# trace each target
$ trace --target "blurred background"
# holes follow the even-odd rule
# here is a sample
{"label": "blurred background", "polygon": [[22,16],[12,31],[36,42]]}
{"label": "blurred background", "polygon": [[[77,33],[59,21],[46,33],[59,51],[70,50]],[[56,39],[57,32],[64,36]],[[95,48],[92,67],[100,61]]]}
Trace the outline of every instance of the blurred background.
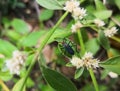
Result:
{"label": "blurred background", "polygon": [[[32,51],[40,37],[50,30],[55,24],[59,18],[63,15],[64,11],[56,10],[56,11],[45,9],[38,5],[38,3],[34,0],[0,0],[0,43],[3,43],[2,40],[6,40],[8,41],[19,49],[21,50]],[[91,79],[88,72],[86,70],[84,73],[81,77],[80,79],[75,80],[74,77],[75,68],[70,68],[65,66],[65,65],[68,61],[68,60],[65,56],[60,53],[57,47],[57,42],[52,42],[44,48],[43,53],[45,57],[46,63],[52,69],[54,69],[60,72],[67,77],[75,84],[78,89],[78,91],[94,91],[94,87],[93,87]],[[36,63],[27,81],[27,90],[25,91],[56,91],[53,89],[46,83],[41,74],[38,63]],[[107,75],[108,71],[101,69],[99,69],[95,71],[96,78],[99,84],[101,89],[100,91],[120,91],[120,80],[119,76],[115,78],[109,75]],[[21,77],[25,75],[26,70],[22,73],[20,77],[16,75],[11,75],[8,73],[4,73],[1,71],[3,66],[4,62],[2,58],[7,57],[8,59],[11,55],[7,54],[3,55],[5,53],[0,50],[0,79],[1,81],[5,81],[6,87],[7,85],[10,90],[14,85],[20,78]],[[112,10],[113,14],[112,14],[114,17],[109,18],[114,20],[113,21],[117,23],[116,27],[120,28],[120,0],[105,0],[106,2],[106,7],[111,10]],[[59,29],[57,30],[64,30],[68,28],[69,29],[73,22],[71,15],[68,15],[68,16],[62,23]],[[98,51],[95,56],[101,58],[99,59],[103,60],[107,58],[107,55],[106,50],[96,44],[95,40],[92,40],[95,45],[97,46],[98,50]],[[111,39],[110,40],[111,46],[112,46],[111,50],[113,54],[110,55],[120,55],[120,44],[115,41]],[[86,8],[89,12],[93,12],[95,7],[94,0],[83,0],[82,6]],[[94,32],[92,32],[89,28],[87,29],[91,31],[87,33],[89,35],[88,38],[90,39],[98,35]],[[28,67],[31,61],[29,58],[31,58],[30,56],[27,61],[26,63],[27,67]],[[75,35],[74,35],[69,38],[73,41],[73,37],[77,36]],[[115,35],[119,37],[120,37],[120,30],[118,35]],[[0,91],[3,91],[1,85],[0,87]],[[9,46],[8,49],[5,49],[6,51],[9,50]],[[5,45],[0,45],[0,47],[2,46],[3,47]],[[112,21],[111,24],[113,23]]]}

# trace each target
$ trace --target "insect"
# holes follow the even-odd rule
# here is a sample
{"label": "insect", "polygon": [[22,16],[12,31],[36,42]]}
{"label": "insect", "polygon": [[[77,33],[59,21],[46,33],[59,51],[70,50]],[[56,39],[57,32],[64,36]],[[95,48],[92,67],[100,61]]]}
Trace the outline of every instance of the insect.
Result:
{"label": "insect", "polygon": [[76,44],[75,44],[69,40],[65,38],[64,37],[62,42],[58,42],[58,47],[59,49],[64,55],[71,56],[75,54],[75,46],[77,50],[77,48]]}

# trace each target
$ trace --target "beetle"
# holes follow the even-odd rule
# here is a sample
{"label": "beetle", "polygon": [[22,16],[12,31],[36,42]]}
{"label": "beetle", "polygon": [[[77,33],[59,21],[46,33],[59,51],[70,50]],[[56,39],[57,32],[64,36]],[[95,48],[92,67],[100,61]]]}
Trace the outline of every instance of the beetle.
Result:
{"label": "beetle", "polygon": [[[62,42],[58,42],[58,47],[60,51],[64,54],[68,56],[73,56],[75,54],[75,50],[74,46],[76,46],[74,43],[69,40],[65,38],[64,37]],[[76,48],[77,50],[77,47]]]}

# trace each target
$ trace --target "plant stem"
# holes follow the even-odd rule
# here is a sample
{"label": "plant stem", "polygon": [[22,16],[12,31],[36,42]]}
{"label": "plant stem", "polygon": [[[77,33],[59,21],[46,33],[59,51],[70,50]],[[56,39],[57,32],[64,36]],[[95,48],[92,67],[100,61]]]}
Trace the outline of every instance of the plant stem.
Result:
{"label": "plant stem", "polygon": [[2,80],[0,80],[0,85],[2,86],[3,90],[8,91],[10,91],[8,87],[6,86]]}
{"label": "plant stem", "polygon": [[92,69],[90,67],[89,72],[91,77],[96,91],[99,91],[97,82],[94,74]]}
{"label": "plant stem", "polygon": [[114,36],[112,37],[110,38],[120,43],[120,38]]}
{"label": "plant stem", "polygon": [[[120,43],[120,38],[116,37],[117,36],[113,36],[110,38]],[[90,26],[94,31],[98,32],[98,29],[94,28],[95,27]]]}
{"label": "plant stem", "polygon": [[98,29],[94,27],[89,27],[92,28],[94,31],[98,32]]}
{"label": "plant stem", "polygon": [[80,30],[77,31],[79,41],[81,48],[81,54],[84,54],[85,52],[85,48],[83,40],[82,35]]}
{"label": "plant stem", "polygon": [[[91,77],[96,91],[100,91],[98,89],[98,85],[94,74],[92,69],[89,69],[89,72]],[[79,31],[81,30],[77,31],[78,36],[81,47],[81,50],[84,55],[85,51],[85,48],[82,37],[81,31]]]}
{"label": "plant stem", "polygon": [[60,18],[56,24],[45,37],[43,41],[39,42],[41,43],[39,48],[36,50],[36,53],[29,67],[24,79],[23,84],[21,84],[21,87],[19,91],[23,91],[22,90],[26,82],[27,78],[29,75],[35,63],[39,56],[39,55],[42,51],[42,50],[47,43],[50,38],[55,31],[56,29],[64,19],[68,14],[68,12],[65,12],[61,18]]}

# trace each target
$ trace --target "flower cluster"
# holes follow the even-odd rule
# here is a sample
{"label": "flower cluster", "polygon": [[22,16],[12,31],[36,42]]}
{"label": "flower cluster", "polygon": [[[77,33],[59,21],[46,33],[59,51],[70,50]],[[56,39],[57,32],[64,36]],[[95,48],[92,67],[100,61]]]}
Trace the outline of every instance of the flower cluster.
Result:
{"label": "flower cluster", "polygon": [[94,22],[98,27],[101,27],[105,25],[104,21],[103,21],[99,19],[95,19]]}
{"label": "flower cluster", "polygon": [[[80,8],[80,4],[79,1],[75,0],[69,0],[68,2],[67,0],[63,9],[71,13],[73,18],[77,21],[76,22],[73,26],[72,24],[71,31],[74,33],[78,31],[76,30],[80,30],[78,29],[84,26],[78,21],[84,18],[87,14],[86,13],[86,9],[85,9],[81,7]],[[115,34],[117,34],[115,33],[119,30],[115,28],[117,27],[113,27],[110,29],[108,29],[104,31],[106,37],[111,37]],[[95,24],[99,27],[103,27],[105,24],[105,22],[97,18],[93,21],[94,23]]]}
{"label": "flower cluster", "polygon": [[65,4],[65,7],[63,9],[69,12],[73,12],[74,9],[78,7],[79,7],[80,3],[74,0],[69,0],[71,1],[67,1]]}
{"label": "flower cluster", "polygon": [[69,12],[71,12],[74,19],[77,20],[83,19],[84,16],[86,16],[86,10],[83,8],[78,6],[81,4],[76,0],[69,0],[71,1],[67,1],[65,4],[65,7],[63,9]]}
{"label": "flower cluster", "polygon": [[84,16],[86,16],[86,10],[84,8],[78,7],[73,10],[73,14],[72,15],[75,20],[79,20],[83,19]]}
{"label": "flower cluster", "polygon": [[81,67],[86,67],[87,69],[91,68],[95,68],[99,67],[99,60],[93,58],[93,54],[89,52],[86,52],[85,54],[81,59],[75,56],[74,55],[70,62],[73,63],[71,64],[77,68],[77,69]]}
{"label": "flower cluster", "polygon": [[9,70],[11,74],[15,74],[19,75],[20,74],[20,70],[21,70],[25,63],[26,58],[26,54],[17,50],[13,52],[12,57],[11,59],[6,60],[6,65]]}
{"label": "flower cluster", "polygon": [[79,28],[83,27],[83,25],[78,21],[73,25],[72,25],[71,29],[74,34]]}
{"label": "flower cluster", "polygon": [[[105,30],[104,29],[104,33],[106,37],[111,37],[115,34],[117,33],[118,29],[115,27],[111,27],[113,28],[109,28]],[[95,19],[94,22],[98,27],[101,27],[105,25],[104,21],[103,21],[99,19]]]}
{"label": "flower cluster", "polygon": [[111,37],[115,34],[117,33],[118,29],[116,27],[112,27],[112,28],[105,30],[104,33],[106,37]]}
{"label": "flower cluster", "polygon": [[81,67],[83,67],[84,63],[83,60],[75,56],[73,57],[72,57],[71,61],[70,61],[74,67],[75,65],[77,69]]}
{"label": "flower cluster", "polygon": [[71,13],[72,13],[72,17],[76,20],[76,23],[73,25],[72,25],[71,29],[73,33],[77,32],[77,30],[83,26],[79,21],[80,20],[84,18],[85,15],[86,17],[86,10],[83,8],[78,6],[80,5],[79,1],[75,0],[70,0],[65,3],[65,7],[63,9]]}

